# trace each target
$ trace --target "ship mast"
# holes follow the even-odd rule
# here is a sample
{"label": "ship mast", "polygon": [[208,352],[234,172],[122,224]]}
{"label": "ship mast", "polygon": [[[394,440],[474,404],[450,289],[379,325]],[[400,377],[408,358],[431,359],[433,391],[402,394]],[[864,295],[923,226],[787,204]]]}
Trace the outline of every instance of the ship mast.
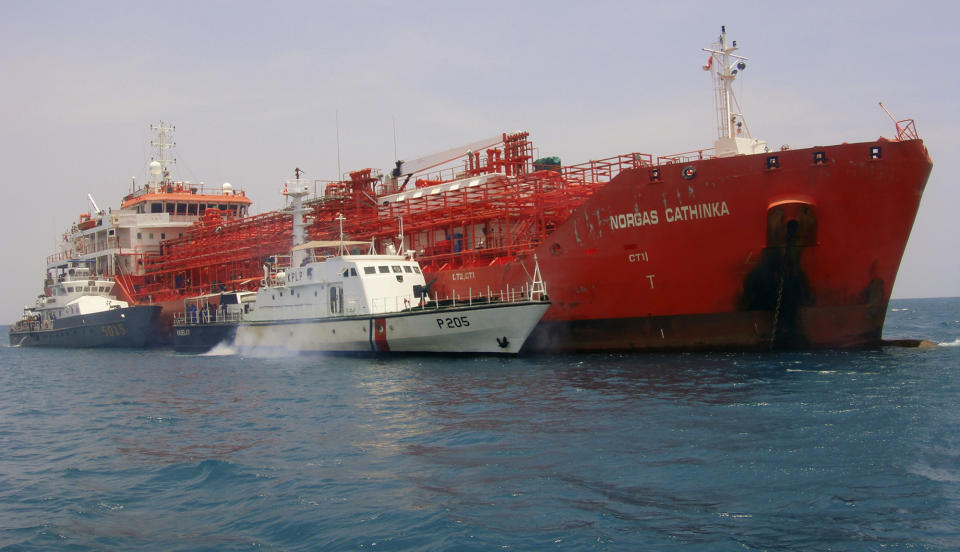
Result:
{"label": "ship mast", "polygon": [[151,181],[151,185],[158,187],[161,183],[166,183],[169,178],[169,174],[168,165],[176,164],[176,159],[169,157],[168,151],[176,146],[172,139],[172,134],[175,129],[174,125],[167,125],[161,120],[158,125],[150,125],[150,129],[157,133],[156,140],[151,140],[150,145],[156,149],[156,154],[151,160],[150,167]]}
{"label": "ship mast", "polygon": [[710,53],[710,57],[703,69],[711,72],[714,82],[717,123],[717,139],[715,143],[717,157],[766,152],[766,142],[752,138],[733,88],[733,83],[739,72],[745,69],[748,58],[732,53],[738,50],[736,41],[728,45],[726,35],[725,26],[721,26],[721,37],[709,48],[702,48],[703,51]]}
{"label": "ship mast", "polygon": [[301,173],[299,167],[296,171],[296,180],[285,182],[283,194],[292,199],[292,211],[293,225],[292,234],[291,267],[299,267],[308,256],[306,250],[296,248],[305,242],[306,233],[305,228],[303,201],[303,197],[308,195],[308,186],[303,184],[299,177]]}

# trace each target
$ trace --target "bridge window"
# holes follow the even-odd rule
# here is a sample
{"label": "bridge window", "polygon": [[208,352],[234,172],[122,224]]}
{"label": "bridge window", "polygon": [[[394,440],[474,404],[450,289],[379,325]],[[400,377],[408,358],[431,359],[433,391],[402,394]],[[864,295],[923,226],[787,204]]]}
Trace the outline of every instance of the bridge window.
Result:
{"label": "bridge window", "polygon": [[379,266],[378,269],[379,273],[383,274],[388,273],[389,273],[389,267],[387,266]]}
{"label": "bridge window", "polygon": [[412,273],[412,267],[408,265],[405,265],[403,268],[406,273]]}
{"label": "bridge window", "polygon": [[163,207],[162,203],[156,202],[150,204],[151,213],[162,213],[163,211]]}
{"label": "bridge window", "polygon": [[365,267],[364,268],[364,273],[369,275],[370,274],[375,274],[377,269],[373,266],[367,266]]}

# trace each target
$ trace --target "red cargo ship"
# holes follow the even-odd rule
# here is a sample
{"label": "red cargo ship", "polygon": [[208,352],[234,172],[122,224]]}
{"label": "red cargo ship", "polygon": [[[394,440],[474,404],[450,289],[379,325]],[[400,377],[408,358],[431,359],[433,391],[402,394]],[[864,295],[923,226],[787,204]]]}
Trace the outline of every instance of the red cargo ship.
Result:
{"label": "red cargo ship", "polygon": [[[892,287],[932,164],[911,120],[896,121],[896,139],[770,152],[765,143],[751,137],[730,86],[745,62],[723,33],[711,49],[705,69],[713,74],[717,93],[718,137],[713,148],[666,156],[636,153],[565,167],[555,157],[535,160],[527,132],[508,134],[415,161],[398,163],[386,175],[370,168],[353,172],[343,182],[316,183],[322,194],[310,203],[309,239],[335,239],[342,215],[344,232],[350,240],[375,240],[381,249],[412,250],[425,270],[431,296],[464,298],[525,285],[537,258],[553,304],[525,346],[527,351],[646,350],[733,348],[851,347],[878,345]],[[282,212],[232,219],[213,209],[176,238],[164,241],[161,253],[144,256],[142,272],[117,275],[135,301],[161,303],[167,316],[182,308],[182,298],[218,290],[256,289],[266,258],[283,252],[290,238],[290,215]]]}

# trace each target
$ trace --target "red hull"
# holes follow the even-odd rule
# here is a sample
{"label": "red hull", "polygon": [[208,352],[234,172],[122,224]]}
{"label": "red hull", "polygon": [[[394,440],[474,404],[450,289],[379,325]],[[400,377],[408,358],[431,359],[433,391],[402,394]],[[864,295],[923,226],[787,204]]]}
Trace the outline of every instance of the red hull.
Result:
{"label": "red hull", "polygon": [[[708,348],[853,347],[879,344],[888,300],[932,163],[920,140],[850,144],[699,161],[659,167],[659,179],[653,178],[653,167],[626,170],[593,195],[535,250],[553,304],[526,347],[534,351],[589,350],[649,350]],[[442,296],[524,285],[533,269],[532,254],[503,265],[438,271],[432,290]],[[691,179],[680,174],[687,166],[695,170]]]}

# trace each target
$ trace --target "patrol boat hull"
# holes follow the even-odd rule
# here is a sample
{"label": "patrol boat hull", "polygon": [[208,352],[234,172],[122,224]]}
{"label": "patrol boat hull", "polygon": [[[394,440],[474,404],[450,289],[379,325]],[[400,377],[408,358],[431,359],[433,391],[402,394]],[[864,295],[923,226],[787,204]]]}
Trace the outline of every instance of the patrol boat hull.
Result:
{"label": "patrol boat hull", "polygon": [[512,303],[495,303],[445,307],[436,309],[428,307],[401,312],[367,316],[349,316],[340,318],[300,319],[267,322],[239,323],[234,344],[241,348],[262,348],[311,353],[432,353],[455,354],[517,354],[532,330],[550,305],[542,301],[523,301]]}

